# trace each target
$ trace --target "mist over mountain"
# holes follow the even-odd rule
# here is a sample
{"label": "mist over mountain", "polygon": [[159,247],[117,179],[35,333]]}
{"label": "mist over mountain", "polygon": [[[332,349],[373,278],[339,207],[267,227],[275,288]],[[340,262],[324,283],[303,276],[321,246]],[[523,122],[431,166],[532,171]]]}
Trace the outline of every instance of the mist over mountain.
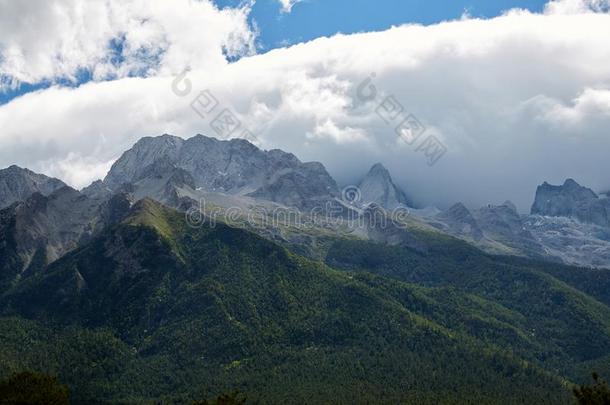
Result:
{"label": "mist over mountain", "polygon": [[[459,200],[471,208],[511,200],[522,214],[530,211],[533,190],[545,181],[556,185],[571,177],[597,192],[607,191],[609,110],[608,71],[610,60],[604,42],[610,35],[609,13],[594,0],[555,0],[528,10],[511,8],[516,4],[500,2],[502,11],[489,19],[475,13],[470,17],[459,7],[459,14],[432,23],[385,26],[378,32],[356,30],[354,34],[334,35],[256,55],[248,54],[236,61],[226,62],[222,38],[239,49],[257,50],[250,41],[257,33],[246,28],[246,9],[217,11],[203,0],[190,10],[191,1],[181,0],[170,10],[158,5],[148,14],[139,7],[116,6],[122,11],[105,15],[124,16],[137,11],[137,18],[117,18],[115,31],[70,19],[83,38],[83,43],[73,44],[73,31],[60,23],[51,3],[35,6],[25,2],[22,8],[35,11],[18,13],[64,29],[49,31],[49,45],[38,47],[33,34],[2,37],[20,51],[4,56],[4,65],[21,79],[42,80],[42,72],[52,75],[58,72],[50,68],[58,55],[79,60],[61,65],[60,83],[67,77],[78,77],[78,65],[86,70],[102,60],[95,80],[73,87],[50,86],[0,105],[0,167],[17,164],[62,180],[78,189],[103,176],[124,151],[145,135],[168,132],[185,138],[197,133],[213,134],[210,122],[223,108],[228,108],[257,136],[264,148],[288,150],[303,161],[320,161],[340,184],[355,184],[378,161],[391,171],[394,183],[407,192],[418,206],[434,205],[444,210]],[[395,132],[403,117],[387,124],[376,111],[382,102],[393,95],[406,115],[413,114],[427,130],[413,145],[406,142]],[[219,102],[214,114],[203,120],[190,105],[207,88]],[[448,151],[433,167],[418,147],[429,136],[437,137]],[[171,92],[173,82],[187,67],[191,93],[182,97]],[[373,100],[362,102],[357,91],[368,78],[377,95]],[[125,56],[116,60],[107,45],[112,40],[132,44],[121,49]],[[199,24],[195,18],[220,19],[220,24]],[[191,40],[196,36],[209,45],[204,52]],[[126,23],[141,17],[146,24],[134,27]],[[138,29],[139,35],[122,37],[126,29]],[[70,53],[65,50],[78,44],[82,53]],[[159,53],[140,52],[144,43]],[[35,46],[36,52],[26,52],[27,45]],[[35,61],[48,61],[42,70]],[[83,1],[83,8],[95,7]],[[92,18],[95,12],[80,17]]]}
{"label": "mist over mountain", "polygon": [[[356,184],[338,184],[320,162],[303,163],[288,151],[265,151],[243,139],[221,140],[200,135],[187,139],[166,135],[140,139],[115,162],[106,176],[79,191],[23,168],[2,170],[7,201],[19,199],[0,211],[0,331],[4,331],[0,355],[14,369],[55,370],[81,401],[104,398],[109,401],[166,397],[178,402],[197,398],[205,384],[208,397],[240,386],[251,398],[269,403],[297,403],[330,395],[382,403],[403,400],[441,402],[456,398],[505,400],[570,403],[565,381],[584,381],[591,367],[610,372],[606,359],[610,356],[610,228],[605,218],[608,199],[569,179],[559,186],[542,183],[533,195],[532,214],[520,214],[512,201],[472,209],[459,201],[443,212],[433,207],[413,208],[411,189],[408,196],[381,163],[374,164]],[[104,364],[104,369],[93,376],[78,373],[89,364]],[[344,371],[356,362],[366,365],[356,376]],[[68,328],[61,335],[47,323]],[[352,388],[367,380],[367,392]],[[36,343],[21,349],[23,337]],[[404,379],[417,389],[401,389]],[[441,372],[444,381],[432,384]],[[173,381],[150,385],[150,380]],[[43,352],[46,361],[35,361]]]}
{"label": "mist over mountain", "polygon": [[610,0],[457,0],[449,2],[318,0],[95,0],[0,1],[0,404],[345,405],[436,404],[610,405],[610,250]]}
{"label": "mist over mountain", "polygon": [[555,186],[545,183],[538,187],[535,200],[532,206],[531,213],[542,215],[560,217],[574,217],[584,222],[596,224],[602,226],[610,226],[610,198],[600,198],[590,189],[580,186],[577,182],[572,179],[567,179],[562,186]]}
{"label": "mist over mountain", "polygon": [[[141,139],[115,162],[103,181],[95,181],[72,198],[86,208],[76,208],[72,202],[68,210],[87,211],[76,218],[78,231],[61,231],[64,239],[60,252],[64,252],[77,245],[79,238],[91,236],[98,222],[104,224],[110,214],[106,213],[109,201],[119,201],[112,195],[134,202],[147,197],[182,210],[208,204],[229,212],[235,208],[243,215],[263,209],[267,216],[284,207],[300,210],[304,219],[316,212],[332,217],[375,216],[375,208],[370,212],[363,209],[371,204],[389,212],[403,210],[411,221],[463,239],[490,253],[514,255],[594,267],[610,267],[610,200],[568,178],[560,187],[545,182],[536,189],[530,214],[520,214],[511,200],[499,205],[489,204],[479,208],[468,207],[459,201],[442,212],[433,207],[413,208],[413,201],[421,197],[413,193],[409,196],[394,182],[390,173],[381,163],[377,163],[354,185],[337,183],[319,162],[303,163],[292,154],[279,150],[265,151],[242,139],[224,140],[199,135],[186,139],[166,134]],[[49,189],[63,184],[59,180],[47,178],[24,169],[9,168],[3,171],[4,182],[17,191],[7,194],[8,202],[21,197],[24,201],[39,189]],[[386,230],[360,224],[351,231],[374,240],[386,242],[393,239],[405,241],[404,236],[393,236]],[[46,262],[50,263],[57,258],[48,225],[35,233],[45,236]],[[265,226],[257,231],[278,240],[288,241],[294,237],[279,233],[275,226]],[[22,263],[30,263],[41,242],[29,242],[21,256]],[[7,214],[10,219],[17,214]],[[328,222],[324,226],[335,226]]]}
{"label": "mist over mountain", "polygon": [[393,209],[399,206],[412,206],[413,204],[402,190],[397,186],[393,182],[389,172],[381,163],[377,163],[371,167],[367,174],[358,185],[361,194],[360,198],[364,204],[375,203],[387,209]]}

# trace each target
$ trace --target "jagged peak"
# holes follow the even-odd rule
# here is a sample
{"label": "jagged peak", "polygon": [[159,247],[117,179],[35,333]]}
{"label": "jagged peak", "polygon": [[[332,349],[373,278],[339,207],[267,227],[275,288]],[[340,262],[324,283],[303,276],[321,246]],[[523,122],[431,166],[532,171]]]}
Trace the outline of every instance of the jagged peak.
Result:
{"label": "jagged peak", "polygon": [[165,133],[164,134],[156,136],[146,136],[141,138],[137,141],[135,145],[149,143],[147,142],[164,141],[183,141],[184,139],[180,137],[173,135]]}
{"label": "jagged peak", "polygon": [[603,226],[608,226],[610,223],[606,209],[596,193],[589,188],[580,185],[573,178],[567,178],[561,186],[545,185],[537,187],[535,198],[530,212],[534,215],[539,215],[555,217],[564,217],[575,218],[583,222],[592,223]]}
{"label": "jagged peak", "polygon": [[7,175],[24,174],[32,176],[36,176],[44,179],[60,181],[58,179],[44,175],[45,174],[38,173],[30,169],[13,164],[3,169],[0,169],[0,175],[4,174]]}
{"label": "jagged peak", "polygon": [[184,139],[179,137],[167,134],[164,134],[159,136],[148,136],[140,138],[133,146],[133,147],[126,151],[125,153],[132,151],[138,151],[151,149],[152,150],[161,150],[165,151],[175,149],[179,149],[185,141]]}
{"label": "jagged peak", "polygon": [[517,208],[515,204],[511,201],[510,200],[506,200],[502,205],[509,208],[512,211],[517,212]]}
{"label": "jagged peak", "polygon": [[391,178],[390,174],[388,170],[383,164],[378,162],[371,166],[367,175],[370,176],[381,176],[387,178]]}
{"label": "jagged peak", "polygon": [[567,178],[562,185],[553,185],[545,181],[537,188],[537,193],[548,191],[564,193],[565,192],[572,194],[579,193],[581,198],[598,198],[597,194],[591,189],[581,185],[576,181],[572,178]]}
{"label": "jagged peak", "polygon": [[460,219],[468,218],[469,222],[470,220],[474,221],[474,217],[469,209],[461,202],[457,202],[451,206],[446,210],[440,213],[439,216],[449,218],[447,217],[456,218],[462,218]]}
{"label": "jagged peak", "polygon": [[413,206],[405,194],[393,181],[390,174],[386,167],[380,163],[375,163],[369,170],[365,177],[361,181],[359,185],[362,196],[362,202],[365,203],[375,202],[387,209],[393,209],[400,205]]}
{"label": "jagged peak", "polygon": [[567,178],[564,182],[563,186],[575,186],[580,187],[580,184],[576,182],[573,178]]}
{"label": "jagged peak", "polygon": [[458,202],[454,204],[447,209],[447,212],[466,212],[470,214],[470,211],[462,202]]}
{"label": "jagged peak", "polygon": [[17,165],[13,164],[4,169],[1,169],[0,172],[6,172],[23,171],[30,171],[29,169],[23,168]]}
{"label": "jagged peak", "polygon": [[39,192],[44,195],[48,195],[59,188],[66,186],[61,180],[41,174],[35,172],[29,169],[20,167],[16,165],[12,165],[4,169],[0,170],[0,209],[9,206],[15,202],[24,201],[35,192]]}

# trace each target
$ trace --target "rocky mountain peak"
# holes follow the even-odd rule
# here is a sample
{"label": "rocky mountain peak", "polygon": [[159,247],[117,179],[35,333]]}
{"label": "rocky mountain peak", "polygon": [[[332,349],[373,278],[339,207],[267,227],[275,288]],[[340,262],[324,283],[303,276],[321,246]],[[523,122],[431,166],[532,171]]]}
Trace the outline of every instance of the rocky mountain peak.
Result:
{"label": "rocky mountain peak", "polygon": [[105,185],[103,181],[99,180],[96,180],[88,186],[82,189],[81,193],[92,199],[107,199],[112,195],[112,191]]}
{"label": "rocky mountain peak", "polygon": [[454,204],[445,211],[445,214],[457,219],[460,218],[471,216],[471,214],[467,207],[463,204],[463,203],[459,202]]}
{"label": "rocky mountain peak", "polygon": [[502,205],[503,206],[508,208],[508,209],[516,214],[518,213],[516,205],[511,201],[510,200],[506,200]]}
{"label": "rocky mountain peak", "polygon": [[609,226],[610,210],[610,205],[606,199],[600,199],[597,194],[587,187],[582,186],[572,179],[566,179],[562,186],[552,185],[545,182],[537,188],[535,199],[531,209],[531,214],[536,215],[559,217],[568,217],[575,218],[583,222],[592,223],[603,226]]}
{"label": "rocky mountain peak", "polygon": [[393,182],[389,171],[380,163],[376,163],[371,168],[367,174],[362,180],[359,185],[361,196],[361,203],[366,204],[374,203],[384,208],[389,209],[393,209],[401,205],[412,206],[405,193],[397,186]]}
{"label": "rocky mountain peak", "polygon": [[465,236],[475,240],[479,240],[483,237],[483,233],[474,217],[468,208],[463,203],[459,202],[450,207],[450,208],[438,214],[436,218],[442,221],[452,233],[462,236]]}
{"label": "rocky mountain peak", "polygon": [[597,194],[590,189],[580,185],[572,178],[565,179],[563,186],[563,190],[568,193],[578,198],[583,199],[588,199],[599,198]]}
{"label": "rocky mountain peak", "polygon": [[105,185],[112,190],[117,190],[125,183],[130,183],[145,175],[144,169],[149,167],[158,160],[165,158],[171,161],[175,161],[184,143],[182,138],[165,134],[158,137],[144,137],[137,141],[132,148],[125,152],[112,166],[108,174],[104,180]]}
{"label": "rocky mountain peak", "polygon": [[387,169],[383,164],[379,163],[375,163],[370,169],[369,171],[369,175],[374,176],[382,177],[385,178],[391,178],[389,171]]}
{"label": "rocky mountain peak", "polygon": [[336,183],[320,163],[302,163],[295,155],[278,150],[264,151],[244,139],[219,140],[199,134],[186,140],[166,134],[156,138],[144,138],[136,143],[133,148],[123,154],[112,167],[104,182],[109,188],[116,190],[126,183],[134,183],[148,178],[147,188],[152,190],[160,188],[150,182],[156,177],[161,181],[167,182],[166,173],[180,171],[175,180],[195,190],[205,192],[218,192],[228,194],[250,196],[277,202],[285,205],[305,208],[333,198],[339,195]]}
{"label": "rocky mountain peak", "polygon": [[15,165],[13,165],[0,171],[0,208],[4,208],[18,201],[24,201],[33,194],[38,192],[44,195],[48,195],[60,188],[65,186],[65,183],[57,179],[49,177]]}

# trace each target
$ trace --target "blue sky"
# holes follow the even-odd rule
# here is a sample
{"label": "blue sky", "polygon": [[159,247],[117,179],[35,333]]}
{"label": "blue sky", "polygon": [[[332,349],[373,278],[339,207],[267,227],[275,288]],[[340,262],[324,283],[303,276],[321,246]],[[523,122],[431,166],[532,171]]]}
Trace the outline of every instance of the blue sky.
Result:
{"label": "blue sky", "polygon": [[[282,13],[280,2],[276,0],[257,0],[251,14],[251,20],[259,26],[261,52],[284,45],[307,41],[322,36],[329,36],[339,32],[348,33],[384,30],[394,25],[409,23],[431,24],[446,20],[459,18],[466,10],[472,17],[491,17],[499,15],[505,10],[518,7],[540,12],[547,1],[541,0],[454,0],[450,1],[412,0],[304,0],[294,5],[290,13]],[[241,0],[215,0],[219,6],[234,6],[239,4]]]}
{"label": "blue sky", "polygon": [[[466,11],[473,17],[491,17],[499,15],[505,10],[518,7],[540,12],[545,4],[545,0],[480,0],[458,1],[402,0],[303,0],[295,4],[290,13],[282,12],[282,7],[279,0],[256,0],[250,15],[250,24],[258,26],[259,34],[257,45],[257,52],[262,53],[275,48],[310,40],[323,36],[330,36],[340,32],[346,34],[361,32],[384,30],[394,25],[409,23],[431,24],[446,20],[457,19]],[[18,88],[0,93],[0,106],[23,94],[51,86],[50,81],[41,83],[23,83]],[[90,80],[92,76],[86,72],[82,72],[77,75],[77,82],[64,81],[59,84],[77,86]],[[219,7],[235,7],[243,4],[243,0],[214,0]]]}

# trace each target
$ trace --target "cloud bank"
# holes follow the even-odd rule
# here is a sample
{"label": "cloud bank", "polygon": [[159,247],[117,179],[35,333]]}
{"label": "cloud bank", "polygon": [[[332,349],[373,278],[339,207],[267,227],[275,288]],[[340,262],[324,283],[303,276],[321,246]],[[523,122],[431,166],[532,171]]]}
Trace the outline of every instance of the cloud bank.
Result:
{"label": "cloud bank", "polygon": [[209,1],[183,0],[161,1],[133,0],[30,0],[26,1],[0,0],[0,75],[3,86],[14,86],[21,82],[32,83],[62,79],[75,82],[80,71],[89,70],[95,80],[122,78],[135,75],[142,76],[177,73],[186,68],[197,69],[208,69],[226,65],[225,55],[233,56],[251,53],[254,48],[254,34],[247,23],[248,7],[219,9]]}
{"label": "cloud bank", "polygon": [[[111,69],[116,78],[69,88],[57,86],[22,96],[0,107],[0,167],[15,163],[59,177],[78,187],[100,177],[117,156],[141,137],[166,133],[189,137],[197,133],[212,135],[211,116],[200,117],[190,105],[207,88],[222,107],[230,108],[266,149],[282,148],[305,160],[320,160],[340,183],[354,183],[374,162],[382,162],[418,204],[444,206],[459,200],[475,206],[512,199],[523,212],[529,209],[536,185],[544,181],[559,183],[569,176],[597,190],[610,189],[610,46],[610,15],[605,1],[564,0],[549,3],[541,15],[514,9],[497,18],[483,20],[468,18],[428,26],[406,25],[380,32],[332,36],[258,55],[251,54],[255,33],[248,29],[243,9],[219,11],[209,3],[184,1],[173,11],[160,8],[145,24],[154,21],[159,30],[140,34],[143,40],[131,39],[130,25],[108,32],[130,31],[128,49],[140,49],[142,44],[160,45],[164,50],[143,77],[129,77],[127,65]],[[79,65],[98,67],[96,52],[75,52],[81,62],[71,64],[71,50],[62,54],[66,66],[47,62],[28,45],[35,32],[18,24],[14,29],[25,58],[31,58],[33,65],[2,61],[0,74],[20,80],[68,75]],[[394,131],[399,122],[386,123],[378,113],[380,104],[390,96],[425,126],[427,132],[411,145]],[[419,142],[432,134],[448,150],[436,164],[429,167],[425,154],[417,151]],[[192,86],[185,96],[171,90],[176,74],[184,67],[191,68],[186,78]],[[226,62],[227,43],[234,52],[251,55],[231,64]],[[3,38],[2,49],[20,49]],[[128,2],[124,9],[139,10],[137,2]],[[197,24],[207,18],[220,24]],[[1,16],[8,3],[0,1]],[[184,17],[196,26],[180,23]]]}

